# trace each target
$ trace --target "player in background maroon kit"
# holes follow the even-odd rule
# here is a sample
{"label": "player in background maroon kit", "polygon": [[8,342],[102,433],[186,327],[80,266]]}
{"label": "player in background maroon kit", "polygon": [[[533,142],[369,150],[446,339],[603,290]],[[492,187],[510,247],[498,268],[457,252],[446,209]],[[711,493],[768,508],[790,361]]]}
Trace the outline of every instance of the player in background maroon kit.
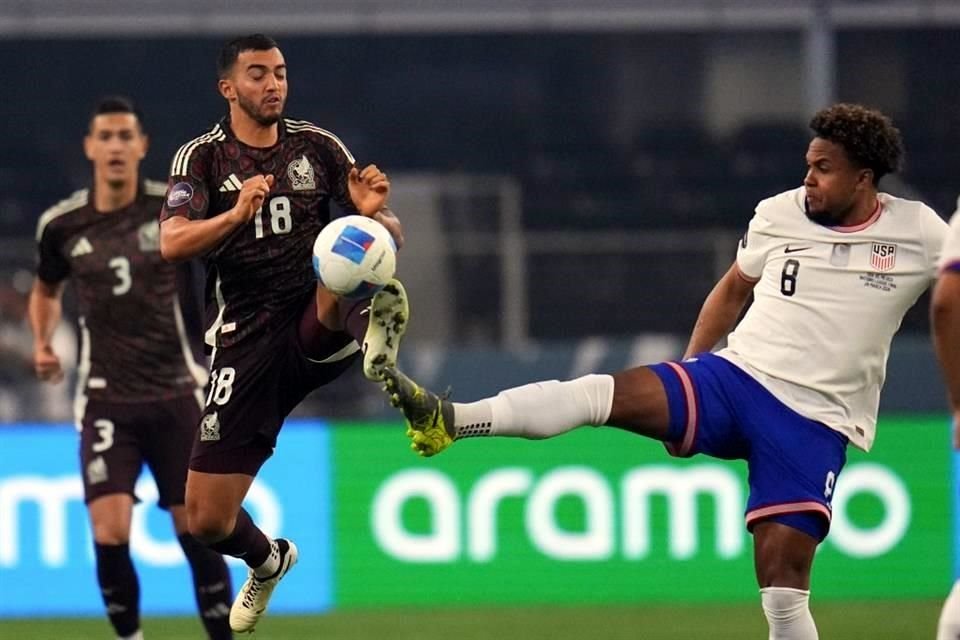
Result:
{"label": "player in background maroon kit", "polygon": [[200,411],[205,371],[194,362],[179,303],[177,268],[161,259],[156,215],[162,206],[165,184],[140,179],[139,166],[149,146],[138,111],[126,97],[103,98],[94,111],[84,143],[85,154],[93,166],[93,190],[83,189],[46,211],[38,222],[39,261],[29,304],[30,325],[34,335],[34,366],[41,380],[56,383],[64,379],[61,364],[50,340],[61,319],[61,302],[66,280],[72,279],[78,300],[81,343],[75,404],[85,498],[93,530],[98,581],[109,619],[119,637],[140,639],[139,585],[129,549],[134,487],[144,462],[150,466],[158,486],[159,506],[170,512],[178,539],[192,570],[198,608],[210,639],[232,638],[227,619],[231,580],[223,559],[188,535],[184,494],[189,452]]}
{"label": "player in background maroon kit", "polygon": [[371,299],[342,301],[318,285],[312,269],[312,247],[317,234],[331,218],[331,200],[346,213],[372,216],[389,229],[398,247],[403,243],[398,219],[385,207],[390,186],[386,176],[373,164],[359,169],[349,151],[335,135],[308,122],[281,117],[287,94],[287,67],[275,41],[260,34],[234,39],[223,48],[218,59],[219,91],[229,104],[229,113],[207,133],[183,145],[173,158],[166,201],[161,216],[161,246],[164,258],[175,260],[203,257],[207,272],[207,344],[213,349],[206,403],[190,461],[186,495],[189,532],[218,552],[243,559],[251,569],[230,610],[230,626],[236,631],[251,631],[266,608],[274,587],[296,562],[298,549],[290,540],[268,538],[240,505],[262,464],[271,456],[284,419],[309,392],[335,379],[363,354],[364,375],[379,380],[383,367],[393,365],[408,315],[406,294],[395,279]]}

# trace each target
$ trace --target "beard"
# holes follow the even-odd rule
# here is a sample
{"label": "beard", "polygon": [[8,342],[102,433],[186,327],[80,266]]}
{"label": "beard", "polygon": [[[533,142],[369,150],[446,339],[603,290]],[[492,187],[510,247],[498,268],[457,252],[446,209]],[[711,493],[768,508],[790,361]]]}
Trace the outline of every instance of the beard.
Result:
{"label": "beard", "polygon": [[817,211],[810,210],[809,202],[805,200],[804,205],[805,214],[810,221],[823,226],[836,226],[841,224],[846,214],[846,211],[838,214],[827,210]]}
{"label": "beard", "polygon": [[269,126],[275,124],[280,120],[282,113],[282,108],[275,114],[266,114],[262,113],[258,105],[242,96],[238,95],[238,103],[241,108],[249,117],[262,126]]}

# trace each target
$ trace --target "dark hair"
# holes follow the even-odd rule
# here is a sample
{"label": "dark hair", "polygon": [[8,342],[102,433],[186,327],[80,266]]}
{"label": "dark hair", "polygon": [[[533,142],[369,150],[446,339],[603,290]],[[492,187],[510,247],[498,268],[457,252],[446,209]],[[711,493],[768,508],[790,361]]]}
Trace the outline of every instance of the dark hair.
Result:
{"label": "dark hair", "polygon": [[900,131],[894,125],[891,119],[882,113],[859,104],[839,103],[816,113],[810,122],[810,127],[818,137],[831,141],[842,146],[850,159],[859,166],[873,171],[875,185],[884,175],[900,170],[904,153],[904,148]]}
{"label": "dark hair", "polygon": [[240,53],[247,51],[264,51],[279,47],[275,40],[263,34],[253,34],[235,38],[226,43],[220,51],[217,60],[217,68],[218,78],[223,79],[229,74],[237,60]]}
{"label": "dark hair", "polygon": [[133,114],[136,118],[141,131],[144,129],[142,114],[139,109],[131,99],[125,96],[117,95],[101,97],[94,107],[90,117],[91,126],[94,118],[99,115],[118,113],[126,113]]}

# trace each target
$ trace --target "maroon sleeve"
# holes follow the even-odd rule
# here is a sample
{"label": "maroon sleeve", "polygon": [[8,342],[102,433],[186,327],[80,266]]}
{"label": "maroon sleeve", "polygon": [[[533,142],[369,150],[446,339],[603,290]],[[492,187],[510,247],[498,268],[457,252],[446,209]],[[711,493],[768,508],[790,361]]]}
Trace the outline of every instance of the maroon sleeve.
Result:
{"label": "maroon sleeve", "polygon": [[206,218],[209,206],[209,195],[208,178],[212,173],[210,165],[212,158],[211,145],[201,145],[191,149],[189,142],[175,154],[168,183],[167,191],[160,214],[160,222],[174,216],[181,216],[192,220]]}
{"label": "maroon sleeve", "polygon": [[38,242],[38,254],[36,274],[39,279],[50,284],[56,284],[66,279],[70,274],[70,264],[62,252],[62,244],[55,229],[49,224],[41,230]]}

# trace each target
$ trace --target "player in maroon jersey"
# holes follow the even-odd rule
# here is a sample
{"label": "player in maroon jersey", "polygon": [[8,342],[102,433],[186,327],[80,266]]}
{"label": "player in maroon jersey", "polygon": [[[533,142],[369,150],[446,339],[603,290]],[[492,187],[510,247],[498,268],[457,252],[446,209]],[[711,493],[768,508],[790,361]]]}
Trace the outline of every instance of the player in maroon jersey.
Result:
{"label": "player in maroon jersey", "polygon": [[403,243],[398,219],[385,207],[390,185],[386,176],[373,164],[360,169],[343,143],[333,134],[310,123],[281,117],[287,94],[287,66],[275,41],[260,34],[234,39],[223,48],[218,61],[219,89],[229,105],[229,114],[208,132],[183,145],[173,159],[166,200],[161,216],[161,246],[164,257],[174,260],[203,256],[207,269],[207,343],[213,351],[206,403],[190,462],[186,494],[189,532],[219,552],[244,559],[250,568],[248,579],[238,593],[229,616],[234,631],[252,631],[277,583],[296,561],[298,548],[286,539],[271,540],[256,527],[241,503],[262,464],[270,457],[284,418],[310,391],[337,378],[363,351],[364,375],[379,380],[382,368],[396,362],[396,351],[408,317],[406,296],[400,283],[394,280],[371,300],[340,300],[318,285],[312,269],[312,244],[330,218],[331,200],[345,212],[374,217],[389,229],[399,247]]}
{"label": "player in maroon jersey", "polygon": [[157,481],[160,508],[169,510],[181,545],[192,569],[198,607],[210,639],[232,638],[226,615],[230,596],[229,573],[223,559],[188,535],[184,496],[189,452],[200,413],[205,372],[194,360],[181,313],[177,268],[161,259],[158,220],[166,184],[140,179],[139,166],[149,146],[138,111],[127,98],[112,97],[101,100],[95,109],[83,145],[93,168],[93,185],[56,204],[40,217],[37,232],[40,259],[29,303],[29,318],[34,337],[34,364],[37,375],[44,381],[59,382],[64,375],[50,340],[61,319],[61,301],[66,281],[71,278],[78,298],[81,344],[75,405],[85,498],[93,529],[98,579],[109,619],[120,638],[141,638],[139,614],[139,586],[129,549],[134,486],[145,461]]}

